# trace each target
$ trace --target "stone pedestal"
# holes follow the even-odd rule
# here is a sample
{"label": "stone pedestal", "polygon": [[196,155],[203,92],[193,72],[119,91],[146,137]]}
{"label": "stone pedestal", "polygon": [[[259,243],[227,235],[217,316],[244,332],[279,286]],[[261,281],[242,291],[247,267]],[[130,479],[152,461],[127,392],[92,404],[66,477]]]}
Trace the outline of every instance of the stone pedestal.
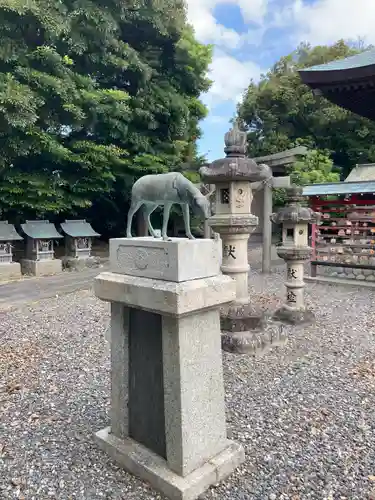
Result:
{"label": "stone pedestal", "polygon": [[181,282],[213,276],[217,276],[220,272],[221,252],[219,240],[204,239],[190,240],[186,238],[172,238],[168,245],[161,239],[156,239],[152,237],[140,237],[136,238],[119,238],[111,239],[109,243],[110,265],[110,271],[116,273],[125,273],[129,275],[175,282]]}
{"label": "stone pedestal", "polygon": [[21,264],[22,274],[28,275],[39,276],[47,276],[57,274],[62,272],[62,260],[58,259],[43,260],[39,261],[28,259],[22,259]]}
{"label": "stone pedestal", "polygon": [[149,483],[172,500],[194,500],[209,487],[225,478],[245,459],[242,446],[227,440],[226,429],[220,334],[219,307],[235,298],[235,282],[230,278],[219,274],[220,253],[218,243],[213,240],[194,240],[176,239],[166,242],[149,238],[115,239],[110,243],[110,263],[112,272],[102,273],[95,279],[95,292],[98,297],[111,303],[111,426],[96,434],[97,443],[121,466]]}
{"label": "stone pedestal", "polygon": [[2,281],[6,281],[14,279],[19,279],[21,276],[21,267],[19,263],[17,262],[12,262],[8,263],[0,264],[0,282]]}

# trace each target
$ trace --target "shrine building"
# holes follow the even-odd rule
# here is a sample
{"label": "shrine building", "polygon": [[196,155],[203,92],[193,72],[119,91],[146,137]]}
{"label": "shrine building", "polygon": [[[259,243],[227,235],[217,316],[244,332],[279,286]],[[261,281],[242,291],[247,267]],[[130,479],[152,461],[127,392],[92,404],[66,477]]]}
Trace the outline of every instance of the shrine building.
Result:
{"label": "shrine building", "polygon": [[[311,277],[316,276],[318,266],[325,267],[329,275],[341,278],[349,278],[361,281],[375,281],[375,164],[361,164],[354,168],[344,182],[319,184],[304,187],[303,194],[308,197],[312,208],[322,214],[322,225],[312,227],[311,245],[313,250],[311,265]],[[356,55],[298,71],[302,81],[311,88],[315,95],[321,95],[331,102],[358,115],[375,121],[375,48]]]}
{"label": "shrine building", "polygon": [[328,63],[307,68],[299,71],[302,82],[309,86],[313,91],[315,95],[322,95],[331,102],[375,122],[375,48],[346,58],[332,61]]}

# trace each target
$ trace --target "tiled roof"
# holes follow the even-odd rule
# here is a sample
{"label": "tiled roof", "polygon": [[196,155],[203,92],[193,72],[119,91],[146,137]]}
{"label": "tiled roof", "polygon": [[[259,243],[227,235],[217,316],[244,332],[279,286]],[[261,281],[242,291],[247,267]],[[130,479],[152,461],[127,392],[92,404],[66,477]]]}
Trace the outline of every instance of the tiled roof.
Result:
{"label": "tiled roof", "polygon": [[375,181],[361,181],[357,182],[344,182],[332,183],[316,184],[303,187],[303,196],[335,195],[342,194],[350,194],[371,193],[375,193]]}
{"label": "tiled roof", "polygon": [[322,71],[332,71],[349,69],[375,65],[375,48],[361,53],[342,59],[335,60],[325,64],[318,65],[308,68],[299,71],[301,72]]}
{"label": "tiled roof", "polygon": [[27,221],[23,224],[21,224],[21,228],[26,235],[33,239],[53,239],[62,238],[63,236],[58,233],[54,225],[48,221],[44,220],[39,220],[35,221]]}
{"label": "tiled roof", "polygon": [[9,225],[7,221],[0,221],[0,241],[4,242],[4,241],[8,242],[13,241],[20,240],[24,239],[15,231],[14,225],[10,224]]}
{"label": "tiled roof", "polygon": [[68,235],[72,237],[96,237],[101,236],[95,232],[89,223],[85,220],[67,220],[63,223],[61,223],[61,227],[64,232]]}
{"label": "tiled roof", "polygon": [[345,180],[345,182],[364,181],[371,181],[375,180],[375,164],[359,164],[353,169]]}

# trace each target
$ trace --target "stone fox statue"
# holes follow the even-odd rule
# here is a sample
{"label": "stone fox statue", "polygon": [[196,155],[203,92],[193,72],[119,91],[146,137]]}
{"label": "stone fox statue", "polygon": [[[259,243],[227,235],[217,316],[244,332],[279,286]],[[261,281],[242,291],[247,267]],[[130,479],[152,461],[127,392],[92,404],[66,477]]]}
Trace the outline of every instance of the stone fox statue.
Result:
{"label": "stone fox statue", "polygon": [[127,237],[132,238],[131,230],[132,220],[134,215],[141,206],[145,204],[145,215],[147,219],[148,229],[153,237],[158,237],[151,224],[150,217],[151,213],[159,206],[164,206],[163,217],[163,224],[161,233],[163,240],[168,240],[167,233],[168,222],[171,208],[173,204],[180,204],[182,209],[186,235],[190,239],[194,239],[190,228],[189,205],[195,214],[206,219],[210,216],[210,204],[207,198],[192,183],[180,173],[173,172],[164,174],[145,175],[135,182],[132,188],[131,205],[128,215],[127,228]]}

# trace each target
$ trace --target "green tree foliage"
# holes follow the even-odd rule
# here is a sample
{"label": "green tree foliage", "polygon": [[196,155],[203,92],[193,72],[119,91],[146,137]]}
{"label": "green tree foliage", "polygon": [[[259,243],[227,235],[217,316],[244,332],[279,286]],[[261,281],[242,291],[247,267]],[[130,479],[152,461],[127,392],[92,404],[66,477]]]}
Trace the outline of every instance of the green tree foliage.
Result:
{"label": "green tree foliage", "polygon": [[296,162],[290,170],[291,180],[294,184],[303,186],[312,184],[330,182],[339,182],[340,178],[339,173],[333,171],[333,162],[328,153],[317,150],[310,150],[305,157]]}
{"label": "green tree foliage", "polygon": [[101,88],[91,75],[76,72],[73,51],[68,50],[71,32],[68,7],[62,3],[39,0],[27,2],[2,0],[0,4],[1,20],[0,73],[0,210],[7,215],[13,212],[29,215],[56,213],[90,205],[91,198],[98,192],[108,190],[114,179],[112,164],[122,169],[126,164],[127,150],[116,145],[92,140],[99,123],[108,123],[111,114],[129,114],[129,94],[122,90]]}
{"label": "green tree foliage", "polygon": [[[334,171],[335,169],[331,158],[328,151],[316,150],[309,150],[307,155],[296,162],[289,168],[287,172],[291,177],[291,182],[296,185],[304,186],[312,184],[332,182],[339,182],[340,178],[340,174]],[[286,196],[286,189],[275,189],[273,192],[273,202],[275,207],[283,206],[285,204]]]}
{"label": "green tree foliage", "polygon": [[205,77],[211,57],[211,47],[199,44],[186,21],[184,3],[179,0],[39,0],[0,0],[0,160],[0,210],[3,217],[32,216],[74,215],[82,211],[97,220],[107,219],[109,225],[117,226],[121,219],[124,223],[130,188],[136,177],[148,173],[166,171],[187,161],[200,134],[198,123],[206,115],[206,109],[199,99],[200,94],[209,89],[210,81]]}
{"label": "green tree foliage", "polygon": [[[354,47],[341,40],[334,45],[312,47],[305,44],[300,45],[293,53],[280,59],[267,74],[263,76],[258,84],[251,82],[238,109],[238,115],[249,131],[249,155],[254,157],[274,153],[303,144],[311,149],[328,150],[334,164],[341,166],[345,177],[357,162],[375,162],[375,148],[372,138],[375,133],[375,124],[329,102],[323,97],[314,96],[310,88],[303,84],[297,70],[352,55],[367,47]],[[319,176],[320,182],[324,182],[324,177]]]}

